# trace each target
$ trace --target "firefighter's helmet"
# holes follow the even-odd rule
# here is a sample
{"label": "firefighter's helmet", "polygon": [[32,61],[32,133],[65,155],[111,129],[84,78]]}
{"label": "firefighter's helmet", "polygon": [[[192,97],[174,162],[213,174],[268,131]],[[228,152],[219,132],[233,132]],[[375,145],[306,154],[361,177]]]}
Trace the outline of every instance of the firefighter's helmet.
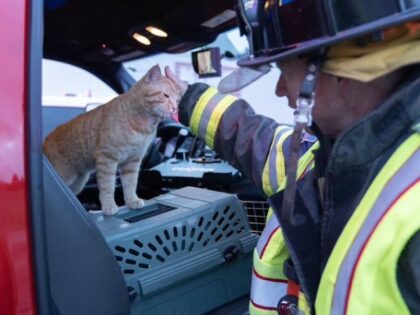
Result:
{"label": "firefighter's helmet", "polygon": [[241,34],[246,35],[250,46],[250,55],[237,63],[241,66],[255,66],[285,59],[291,57],[318,51],[325,47],[333,45],[349,39],[367,37],[373,41],[381,40],[381,30],[410,21],[420,20],[420,0],[388,0],[384,1],[372,0],[239,0],[237,10]]}

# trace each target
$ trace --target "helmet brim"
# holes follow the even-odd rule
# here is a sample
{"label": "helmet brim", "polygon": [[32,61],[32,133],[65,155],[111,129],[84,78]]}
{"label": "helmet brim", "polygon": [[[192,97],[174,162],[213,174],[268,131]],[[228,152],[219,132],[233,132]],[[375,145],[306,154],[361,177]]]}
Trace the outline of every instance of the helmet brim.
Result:
{"label": "helmet brim", "polygon": [[231,73],[220,81],[218,85],[218,89],[219,93],[224,93],[222,94],[231,93],[237,91],[245,87],[254,82],[266,74],[271,70],[271,65],[262,65],[257,67],[240,67],[236,69]]}

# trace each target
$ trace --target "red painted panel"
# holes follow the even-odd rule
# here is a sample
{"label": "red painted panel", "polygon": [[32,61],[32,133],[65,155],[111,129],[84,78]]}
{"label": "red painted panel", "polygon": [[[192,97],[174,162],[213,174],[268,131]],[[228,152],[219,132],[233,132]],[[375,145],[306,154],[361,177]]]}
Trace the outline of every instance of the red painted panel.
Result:
{"label": "red painted panel", "polygon": [[35,314],[33,285],[31,263],[28,211],[27,170],[25,164],[26,141],[25,132],[25,123],[26,92],[28,35],[27,30],[29,0],[0,0],[0,130],[0,298],[0,314],[20,315]]}

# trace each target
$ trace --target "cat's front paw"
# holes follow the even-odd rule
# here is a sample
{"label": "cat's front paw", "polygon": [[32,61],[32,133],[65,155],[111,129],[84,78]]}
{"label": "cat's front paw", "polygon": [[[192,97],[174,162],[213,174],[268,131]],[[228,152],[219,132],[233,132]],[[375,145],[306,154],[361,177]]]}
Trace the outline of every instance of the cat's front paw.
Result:
{"label": "cat's front paw", "polygon": [[131,200],[126,203],[128,208],[131,209],[138,209],[143,207],[144,205],[144,201],[142,199],[138,198],[137,199]]}
{"label": "cat's front paw", "polygon": [[103,215],[107,215],[108,216],[113,215],[117,213],[118,213],[119,208],[115,205],[107,205],[109,206],[104,206],[102,207],[102,211]]}

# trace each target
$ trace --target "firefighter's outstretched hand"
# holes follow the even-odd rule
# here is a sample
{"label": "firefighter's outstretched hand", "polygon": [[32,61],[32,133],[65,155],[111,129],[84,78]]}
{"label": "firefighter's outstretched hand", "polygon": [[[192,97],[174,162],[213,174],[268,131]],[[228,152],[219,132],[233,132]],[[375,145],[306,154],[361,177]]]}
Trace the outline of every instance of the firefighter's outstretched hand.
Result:
{"label": "firefighter's outstretched hand", "polygon": [[185,81],[183,81],[176,76],[170,69],[167,65],[165,68],[165,73],[166,77],[167,77],[176,84],[176,86],[180,89],[181,95],[182,96],[184,95],[188,87],[188,83]]}

